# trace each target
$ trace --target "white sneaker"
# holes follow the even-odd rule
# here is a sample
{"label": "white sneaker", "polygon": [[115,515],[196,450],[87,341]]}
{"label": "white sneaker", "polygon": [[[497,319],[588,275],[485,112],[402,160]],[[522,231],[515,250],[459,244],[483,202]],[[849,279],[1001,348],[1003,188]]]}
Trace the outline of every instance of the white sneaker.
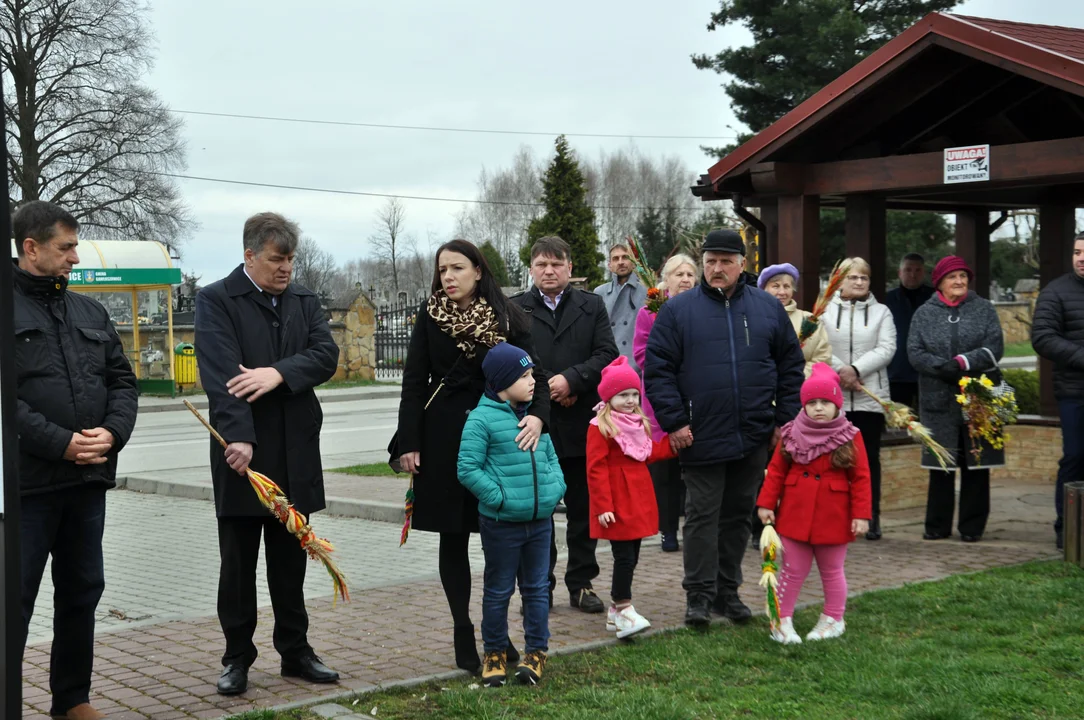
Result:
{"label": "white sneaker", "polygon": [[829,616],[822,614],[818,622],[811,632],[806,636],[806,640],[813,641],[840,637],[845,631],[845,621],[841,619],[837,621]]}
{"label": "white sneaker", "polygon": [[617,638],[622,639],[641,632],[651,627],[651,623],[645,618],[636,612],[633,606],[630,605],[625,608],[615,613],[614,624],[616,631]]}
{"label": "white sneaker", "polygon": [[615,605],[611,604],[608,609],[606,623],[606,630],[609,632],[616,632],[617,629],[616,624],[616,620],[617,610]]}
{"label": "white sneaker", "polygon": [[801,638],[796,632],[793,627],[793,617],[785,617],[781,619],[779,626],[771,628],[771,638],[777,642],[784,644],[802,644]]}

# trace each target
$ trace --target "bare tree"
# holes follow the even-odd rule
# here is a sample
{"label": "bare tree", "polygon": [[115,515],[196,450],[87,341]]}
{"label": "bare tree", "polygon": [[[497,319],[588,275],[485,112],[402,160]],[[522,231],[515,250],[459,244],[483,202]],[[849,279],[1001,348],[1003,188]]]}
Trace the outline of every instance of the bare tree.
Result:
{"label": "bare tree", "polygon": [[162,240],[174,246],[194,225],[174,180],[164,175],[185,169],[185,151],[180,122],[140,80],[152,68],[151,37],[146,22],[147,7],[139,0],[4,0],[0,8],[0,57],[5,75],[6,138],[12,203],[43,198],[64,206],[93,234]]}
{"label": "bare tree", "polygon": [[315,293],[330,296],[334,290],[335,276],[339,272],[336,261],[332,253],[322,248],[317,241],[308,236],[303,236],[299,243],[295,254],[293,279],[299,284]]}
{"label": "bare tree", "polygon": [[392,286],[395,293],[399,293],[400,283],[401,259],[403,254],[402,239],[405,223],[405,208],[399,198],[389,198],[385,204],[377,213],[377,219],[379,227],[378,232],[369,239],[372,244],[374,256],[387,266],[392,278]]}

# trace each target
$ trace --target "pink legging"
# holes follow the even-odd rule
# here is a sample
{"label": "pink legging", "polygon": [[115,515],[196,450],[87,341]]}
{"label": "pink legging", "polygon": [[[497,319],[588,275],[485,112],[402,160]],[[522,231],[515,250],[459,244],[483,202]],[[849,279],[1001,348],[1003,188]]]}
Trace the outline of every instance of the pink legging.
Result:
{"label": "pink legging", "polygon": [[779,580],[780,617],[791,617],[804,582],[809,574],[815,557],[822,581],[824,598],[824,613],[836,620],[843,619],[846,605],[847,589],[844,567],[848,544],[830,545],[814,545],[782,536],[783,552],[783,565]]}

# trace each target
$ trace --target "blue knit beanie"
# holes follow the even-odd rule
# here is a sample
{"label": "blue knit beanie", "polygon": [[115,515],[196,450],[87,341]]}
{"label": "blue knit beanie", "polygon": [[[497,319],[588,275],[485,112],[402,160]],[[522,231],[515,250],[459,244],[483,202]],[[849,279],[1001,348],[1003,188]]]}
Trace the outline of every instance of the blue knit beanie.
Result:
{"label": "blue knit beanie", "polygon": [[487,388],[491,390],[496,394],[509,388],[522,376],[525,370],[535,366],[528,353],[520,348],[501,341],[488,351],[482,363],[482,370],[486,380]]}

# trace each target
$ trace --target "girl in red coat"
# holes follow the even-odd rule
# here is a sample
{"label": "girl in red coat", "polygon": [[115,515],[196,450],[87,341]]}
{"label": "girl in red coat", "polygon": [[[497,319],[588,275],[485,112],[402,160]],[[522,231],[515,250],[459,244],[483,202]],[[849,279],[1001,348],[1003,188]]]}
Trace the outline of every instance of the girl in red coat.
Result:
{"label": "girl in red coat", "polygon": [[757,502],[759,518],[765,523],[774,523],[783,545],[783,565],[779,583],[780,625],[771,629],[772,639],[785,644],[802,643],[791,622],[795,604],[815,557],[821,576],[825,601],[823,613],[806,640],[817,640],[839,637],[845,631],[844,615],[847,593],[844,565],[848,543],[867,531],[872,510],[869,464],[861,435],[841,410],[843,398],[838,375],[825,363],[816,363],[801,390],[802,411],[795,420],[784,426]]}
{"label": "girl in red coat", "polygon": [[602,402],[596,407],[597,417],[590,422],[587,438],[587,475],[590,509],[590,534],[593,539],[609,539],[614,560],[611,594],[612,602],[607,614],[607,631],[616,632],[618,638],[625,638],[649,628],[651,622],[637,613],[631,602],[631,584],[643,539],[658,533],[658,511],[652,481],[646,464],[674,458],[667,435],[657,442],[651,439],[651,424],[640,406],[641,386],[639,375],[629,366],[626,356],[620,356],[602,371],[602,379],[598,389]]}

